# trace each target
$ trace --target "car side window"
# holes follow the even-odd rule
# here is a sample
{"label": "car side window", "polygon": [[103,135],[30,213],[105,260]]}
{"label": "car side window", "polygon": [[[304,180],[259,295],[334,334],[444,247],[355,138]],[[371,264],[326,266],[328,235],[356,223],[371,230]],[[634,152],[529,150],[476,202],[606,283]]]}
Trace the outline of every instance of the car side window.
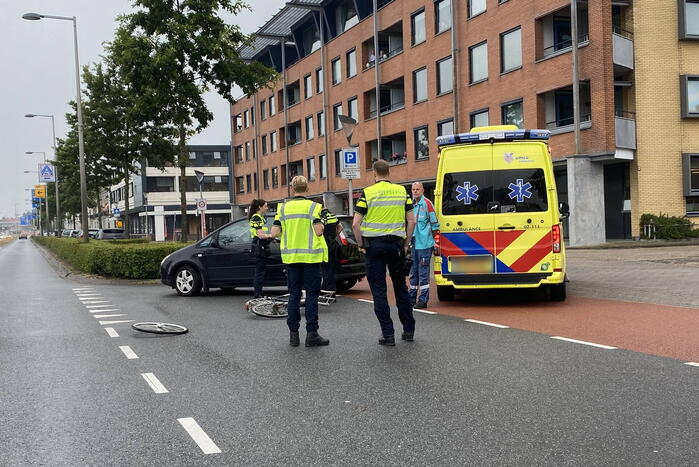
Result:
{"label": "car side window", "polygon": [[248,243],[250,240],[249,225],[247,220],[241,220],[230,225],[224,228],[219,232],[218,243],[222,248],[230,248],[237,244],[244,243]]}

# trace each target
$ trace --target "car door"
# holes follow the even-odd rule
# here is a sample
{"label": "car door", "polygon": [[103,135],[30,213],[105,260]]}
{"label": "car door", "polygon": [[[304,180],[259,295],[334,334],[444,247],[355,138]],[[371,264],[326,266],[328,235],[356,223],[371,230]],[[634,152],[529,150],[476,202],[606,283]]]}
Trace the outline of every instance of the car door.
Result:
{"label": "car door", "polygon": [[254,259],[251,252],[251,245],[249,233],[249,225],[246,219],[241,219],[230,224],[219,230],[211,246],[203,250],[201,260],[205,268],[209,285],[214,287],[225,286],[243,286],[252,284],[252,277],[254,270]]}
{"label": "car door", "polygon": [[[286,276],[286,268],[281,259],[280,244],[279,240],[275,240],[270,243],[270,254],[267,258],[266,263],[266,268],[265,283],[286,284],[287,281]],[[270,215],[265,218],[267,227],[269,233],[271,230],[274,219],[274,215]]]}

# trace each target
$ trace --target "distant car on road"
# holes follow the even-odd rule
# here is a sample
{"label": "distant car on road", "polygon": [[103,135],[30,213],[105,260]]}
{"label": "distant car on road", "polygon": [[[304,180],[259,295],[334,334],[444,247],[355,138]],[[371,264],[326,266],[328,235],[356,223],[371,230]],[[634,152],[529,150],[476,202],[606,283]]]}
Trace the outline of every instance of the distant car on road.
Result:
{"label": "distant car on road", "polygon": [[25,241],[28,237],[27,233],[26,232],[22,232],[21,234],[20,232],[19,239],[25,239]]}
{"label": "distant car on road", "polygon": [[[174,252],[163,259],[160,269],[162,283],[171,287],[181,296],[191,296],[213,288],[252,287],[255,267],[255,258],[251,250],[250,228],[247,219],[239,219],[220,228],[200,241]],[[339,265],[336,271],[337,291],[348,290],[366,275],[364,260],[354,240],[351,227],[352,218],[348,216],[337,216],[343,227],[343,232],[336,237],[339,254]],[[265,286],[287,286],[286,268],[282,261],[278,242],[272,242],[266,268]],[[274,216],[270,215],[266,217],[268,228],[272,224]]]}
{"label": "distant car on road", "polygon": [[96,240],[99,229],[89,229],[88,233],[88,237]]}
{"label": "distant car on road", "polygon": [[125,234],[124,229],[99,229],[96,235],[96,239],[102,240],[115,239],[124,239],[126,238]]}

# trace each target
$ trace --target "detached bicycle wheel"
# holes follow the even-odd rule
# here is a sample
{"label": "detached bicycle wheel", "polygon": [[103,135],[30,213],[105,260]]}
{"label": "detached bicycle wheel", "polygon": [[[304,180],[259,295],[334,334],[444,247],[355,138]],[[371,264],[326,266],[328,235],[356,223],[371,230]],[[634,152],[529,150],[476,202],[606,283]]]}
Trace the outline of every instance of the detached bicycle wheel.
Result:
{"label": "detached bicycle wheel", "polygon": [[183,334],[188,332],[188,328],[180,325],[168,323],[150,322],[139,322],[131,325],[132,328],[139,331],[158,334]]}
{"label": "detached bicycle wheel", "polygon": [[250,311],[256,315],[261,317],[270,318],[284,318],[288,316],[287,308],[287,304],[283,303],[270,301],[267,301],[262,303],[258,303],[251,306]]}

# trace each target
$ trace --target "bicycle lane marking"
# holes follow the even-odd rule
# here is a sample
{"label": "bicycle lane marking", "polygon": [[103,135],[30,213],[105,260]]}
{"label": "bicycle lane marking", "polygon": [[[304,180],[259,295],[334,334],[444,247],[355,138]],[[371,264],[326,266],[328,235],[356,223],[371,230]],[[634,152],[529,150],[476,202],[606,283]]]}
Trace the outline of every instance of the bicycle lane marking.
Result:
{"label": "bicycle lane marking", "polygon": [[178,421],[191,437],[197,444],[204,454],[214,454],[223,452],[220,449],[199,425],[194,418],[188,417],[186,418],[179,418]]}
{"label": "bicycle lane marking", "polygon": [[128,359],[136,359],[140,358],[136,354],[130,347],[131,346],[119,346],[120,349]]}
{"label": "bicycle lane marking", "polygon": [[119,335],[115,329],[111,327],[106,327],[105,330],[108,334],[109,336],[113,338],[115,337],[119,337]]}
{"label": "bicycle lane marking", "polygon": [[159,380],[153,373],[142,373],[141,375],[146,381],[156,394],[163,394],[169,392]]}

